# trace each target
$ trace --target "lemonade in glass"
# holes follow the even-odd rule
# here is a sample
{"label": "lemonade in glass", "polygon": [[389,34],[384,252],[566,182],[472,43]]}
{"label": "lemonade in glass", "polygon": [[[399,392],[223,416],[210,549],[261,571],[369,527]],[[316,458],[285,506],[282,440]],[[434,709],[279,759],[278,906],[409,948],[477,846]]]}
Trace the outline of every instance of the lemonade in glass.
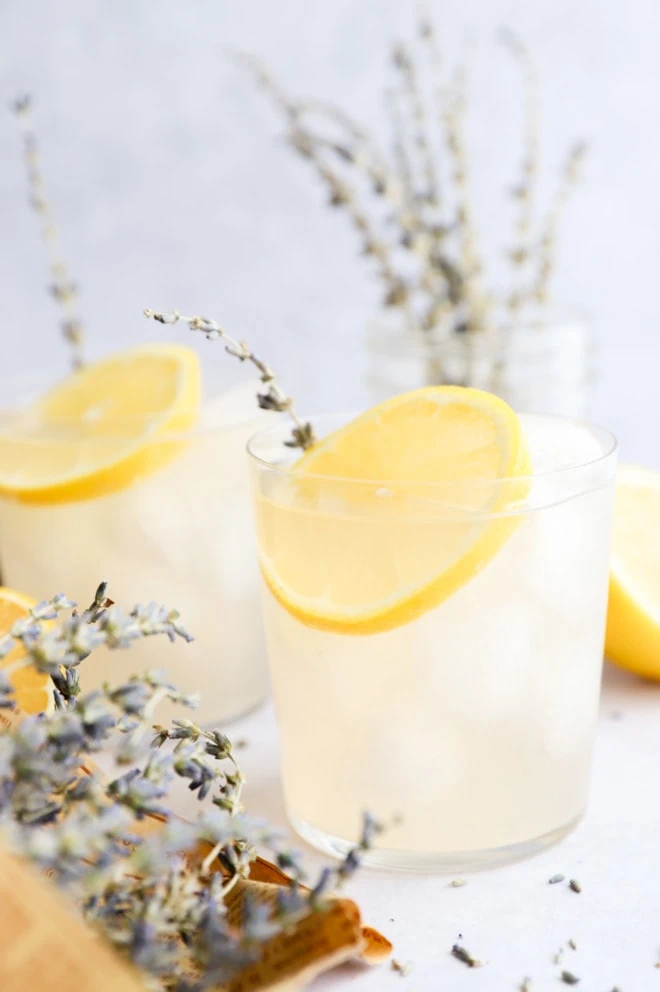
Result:
{"label": "lemonade in glass", "polygon": [[166,668],[178,686],[202,693],[195,719],[202,723],[231,719],[251,709],[265,697],[267,683],[265,651],[261,626],[245,444],[265,416],[256,409],[253,382],[214,396],[205,391],[196,352],[183,346],[151,344],[108,357],[0,413],[0,562],[3,583],[40,600],[64,590],[85,607],[100,580],[108,580],[110,596],[127,608],[147,597],[178,611],[194,642],[163,645],[159,639],[140,639],[129,653],[99,652],[87,675],[91,686],[118,681],[148,667]]}
{"label": "lemonade in glass", "polygon": [[353,421],[333,417],[315,423],[318,442],[300,459],[286,452],[279,427],[257,434],[249,444],[268,648],[281,742],[283,787],[290,821],[304,838],[328,852],[345,853],[358,831],[361,815],[367,809],[387,826],[367,860],[378,866],[415,869],[480,867],[521,857],[562,837],[580,818],[586,805],[601,675],[616,444],[610,433],[558,417],[518,416],[500,399],[476,390],[434,386],[390,400]]}

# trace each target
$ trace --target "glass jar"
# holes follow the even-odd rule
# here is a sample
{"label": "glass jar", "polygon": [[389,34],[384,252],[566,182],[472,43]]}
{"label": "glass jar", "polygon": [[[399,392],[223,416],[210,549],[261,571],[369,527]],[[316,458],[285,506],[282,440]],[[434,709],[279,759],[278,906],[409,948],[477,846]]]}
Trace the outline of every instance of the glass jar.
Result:
{"label": "glass jar", "polygon": [[592,390],[596,376],[594,347],[587,323],[581,318],[539,319],[508,324],[502,323],[491,330],[438,333],[405,327],[397,312],[373,321],[369,327],[367,340],[368,358],[367,384],[374,404],[396,394],[429,385],[450,384],[479,388],[499,395],[517,411],[554,414],[582,418],[588,415]]}

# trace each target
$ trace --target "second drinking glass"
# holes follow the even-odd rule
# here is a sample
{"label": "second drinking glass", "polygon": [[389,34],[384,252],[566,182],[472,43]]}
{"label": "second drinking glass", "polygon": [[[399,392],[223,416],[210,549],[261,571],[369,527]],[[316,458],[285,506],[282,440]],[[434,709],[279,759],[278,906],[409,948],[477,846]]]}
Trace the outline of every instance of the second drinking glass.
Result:
{"label": "second drinking glass", "polygon": [[177,610],[195,641],[164,644],[160,638],[141,639],[129,652],[98,652],[85,678],[92,689],[107,680],[114,684],[145,668],[166,669],[173,682],[185,690],[201,692],[200,707],[190,715],[200,723],[225,722],[250,710],[265,697],[267,681],[245,451],[246,440],[268,416],[257,411],[252,383],[217,394],[204,391],[197,356],[188,347],[151,345],[111,357],[0,413],[0,563],[3,583],[40,601],[62,591],[86,607],[100,580],[108,580],[108,593],[124,608],[151,600]]}

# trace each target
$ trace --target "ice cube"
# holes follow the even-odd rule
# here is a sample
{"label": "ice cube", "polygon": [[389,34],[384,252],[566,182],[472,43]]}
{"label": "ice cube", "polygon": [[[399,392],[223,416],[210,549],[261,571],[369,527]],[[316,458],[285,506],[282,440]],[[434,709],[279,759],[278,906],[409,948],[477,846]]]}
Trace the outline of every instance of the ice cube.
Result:
{"label": "ice cube", "polygon": [[568,419],[540,416],[528,417],[522,416],[520,420],[528,445],[534,474],[537,475],[575,467],[598,459],[603,453],[602,444],[588,426]]}
{"label": "ice cube", "polygon": [[410,677],[426,695],[427,704],[438,716],[459,714],[469,720],[503,718],[516,712],[525,689],[527,672],[534,663],[532,640],[536,617],[529,603],[514,594],[510,599],[502,597],[502,587],[493,586],[490,601],[468,585],[428,616],[428,622],[418,621],[409,651]]}

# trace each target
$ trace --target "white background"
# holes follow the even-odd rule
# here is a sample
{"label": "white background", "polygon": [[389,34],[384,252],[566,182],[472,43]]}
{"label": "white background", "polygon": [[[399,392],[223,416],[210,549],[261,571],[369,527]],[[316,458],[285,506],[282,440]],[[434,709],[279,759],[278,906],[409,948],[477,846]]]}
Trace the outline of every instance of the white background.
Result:
{"label": "white background", "polygon": [[[83,293],[82,305],[96,354],[153,333],[140,316],[143,306],[209,312],[260,345],[285,372],[292,390],[313,406],[349,408],[363,402],[361,345],[366,321],[376,308],[378,289],[344,217],[324,207],[325,195],[314,176],[282,143],[280,121],[250,78],[226,57],[227,46],[260,53],[293,94],[335,98],[381,131],[382,87],[390,77],[384,61],[392,38],[413,34],[414,0],[107,0],[2,0],[0,7],[0,93],[5,104],[17,90],[30,90],[38,101],[38,123],[45,164],[67,254]],[[436,0],[434,6],[441,42],[450,65],[468,31],[476,36],[477,52],[471,129],[477,203],[492,257],[506,239],[510,217],[503,191],[520,161],[521,92],[516,68],[493,39],[498,25],[512,25],[533,50],[543,84],[546,192],[567,144],[579,135],[593,146],[587,180],[566,217],[556,291],[558,303],[590,311],[601,346],[601,381],[594,414],[619,434],[627,458],[660,464],[660,448],[652,424],[658,420],[660,205],[660,6],[653,0]],[[38,351],[47,367],[65,364],[56,333],[54,304],[43,294],[44,272],[34,219],[28,212],[13,120],[0,112],[0,294],[3,316],[3,368],[22,372]]]}
{"label": "white background", "polygon": [[[43,158],[68,257],[83,291],[82,304],[96,355],[154,333],[139,315],[145,305],[211,313],[259,345],[306,403],[344,408],[361,403],[364,325],[377,306],[377,288],[343,217],[326,209],[319,184],[283,145],[276,116],[253,84],[225,55],[226,45],[259,52],[294,94],[336,98],[379,129],[387,45],[396,34],[412,33],[412,3],[405,0],[50,0],[0,0],[0,94],[5,105],[19,89],[36,95]],[[533,49],[543,82],[548,183],[568,142],[577,134],[592,142],[588,181],[573,203],[564,227],[557,299],[590,310],[600,343],[602,372],[595,413],[622,437],[624,457],[659,465],[658,418],[660,197],[660,6],[653,0],[466,0],[435,4],[443,48],[455,58],[466,29],[476,29],[478,49],[472,138],[479,206],[488,243],[496,250],[508,215],[501,191],[519,161],[520,90],[514,69],[492,40],[499,24],[514,26]],[[563,847],[517,867],[475,877],[464,889],[449,889],[445,879],[365,876],[355,886],[368,918],[396,940],[398,957],[416,966],[407,980],[386,971],[345,976],[351,987],[429,992],[467,988],[504,992],[531,974],[535,991],[560,987],[551,955],[571,936],[581,948],[565,957],[586,992],[647,992],[660,988],[658,866],[658,693],[611,672],[607,681],[592,808],[584,825]],[[20,375],[36,361],[48,369],[65,369],[53,305],[45,295],[43,258],[28,208],[14,122],[0,113],[0,287],[4,376]],[[269,711],[245,723],[252,809],[282,819]],[[460,930],[472,952],[490,962],[481,971],[468,971],[447,955]],[[556,870],[581,878],[582,896],[544,883]]]}

